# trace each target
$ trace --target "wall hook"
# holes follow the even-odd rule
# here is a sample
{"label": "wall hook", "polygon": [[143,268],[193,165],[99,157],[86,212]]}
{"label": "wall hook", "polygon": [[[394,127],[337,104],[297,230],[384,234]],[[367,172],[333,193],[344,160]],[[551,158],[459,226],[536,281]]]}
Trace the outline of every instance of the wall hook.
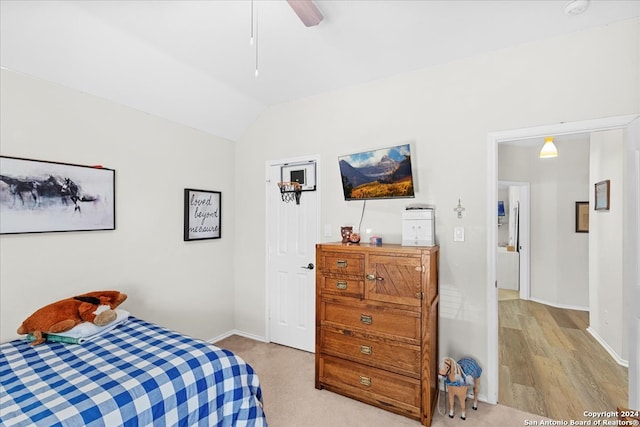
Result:
{"label": "wall hook", "polygon": [[453,209],[457,214],[458,219],[461,219],[462,217],[462,213],[466,210],[464,209],[466,208],[462,207],[460,199],[458,199],[458,205]]}

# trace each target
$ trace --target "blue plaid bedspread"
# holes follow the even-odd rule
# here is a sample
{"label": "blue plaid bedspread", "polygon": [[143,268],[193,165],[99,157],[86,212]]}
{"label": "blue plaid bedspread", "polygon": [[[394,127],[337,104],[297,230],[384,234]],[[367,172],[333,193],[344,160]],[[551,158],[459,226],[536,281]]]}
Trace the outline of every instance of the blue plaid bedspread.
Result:
{"label": "blue plaid bedspread", "polygon": [[0,425],[6,426],[171,426],[268,426],[262,407],[262,394],[257,375],[248,364],[232,353],[200,340],[196,340],[131,316],[129,321],[104,336],[80,345],[49,342],[33,347],[25,341],[17,340],[0,345]]}

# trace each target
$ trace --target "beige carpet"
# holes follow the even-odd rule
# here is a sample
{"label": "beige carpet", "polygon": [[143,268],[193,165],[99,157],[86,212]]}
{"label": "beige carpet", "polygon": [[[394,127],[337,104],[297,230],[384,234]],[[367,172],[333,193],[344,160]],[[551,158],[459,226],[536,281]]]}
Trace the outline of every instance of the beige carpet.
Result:
{"label": "beige carpet", "polygon": [[[233,336],[215,343],[220,347],[231,350],[249,363],[257,372],[261,382],[263,392],[265,413],[270,427],[301,427],[342,426],[346,427],[401,426],[421,426],[418,421],[388,412],[326,390],[317,390],[314,386],[314,372],[315,366],[313,354],[274,344],[268,344],[238,336]],[[467,421],[460,419],[460,411],[456,406],[456,418],[450,419],[444,412],[443,401],[438,401],[438,408],[443,411],[442,415],[436,411],[431,427],[517,427],[525,425],[525,420],[534,420],[538,422],[544,418],[501,405],[492,405],[480,403],[477,411],[471,410],[468,401]]]}

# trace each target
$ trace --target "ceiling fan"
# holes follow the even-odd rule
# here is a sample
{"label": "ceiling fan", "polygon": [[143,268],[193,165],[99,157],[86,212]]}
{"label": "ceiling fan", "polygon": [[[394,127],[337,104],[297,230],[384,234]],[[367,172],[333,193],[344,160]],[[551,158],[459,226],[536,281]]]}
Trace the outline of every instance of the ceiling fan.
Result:
{"label": "ceiling fan", "polygon": [[318,25],[324,18],[324,17],[312,0],[287,0],[287,2],[304,24],[307,27]]}
{"label": "ceiling fan", "polygon": [[[287,0],[287,2],[306,27],[317,26],[324,18],[324,17],[312,0]],[[257,35],[258,28],[257,17],[254,25],[254,5],[253,0],[251,2],[251,33],[250,44],[253,45],[255,40],[255,75],[257,78],[259,74],[258,65],[258,33]],[[255,39],[254,36],[254,29],[255,27]]]}

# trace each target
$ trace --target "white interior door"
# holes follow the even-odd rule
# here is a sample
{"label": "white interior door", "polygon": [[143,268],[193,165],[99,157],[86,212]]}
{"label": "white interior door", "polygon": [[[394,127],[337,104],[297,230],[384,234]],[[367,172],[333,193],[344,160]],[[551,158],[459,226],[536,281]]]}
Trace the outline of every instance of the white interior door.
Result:
{"label": "white interior door", "polygon": [[[319,200],[318,191],[302,191],[299,205],[295,201],[283,202],[277,183],[282,180],[283,165],[286,174],[292,171],[296,172],[305,169],[311,161],[317,163],[317,159],[299,159],[295,161],[286,161],[272,162],[267,165],[266,205],[267,255],[267,296],[268,336],[270,341],[306,351],[315,352],[315,245],[318,240]],[[287,175],[283,180],[290,180]],[[313,178],[307,175],[307,180]]]}

